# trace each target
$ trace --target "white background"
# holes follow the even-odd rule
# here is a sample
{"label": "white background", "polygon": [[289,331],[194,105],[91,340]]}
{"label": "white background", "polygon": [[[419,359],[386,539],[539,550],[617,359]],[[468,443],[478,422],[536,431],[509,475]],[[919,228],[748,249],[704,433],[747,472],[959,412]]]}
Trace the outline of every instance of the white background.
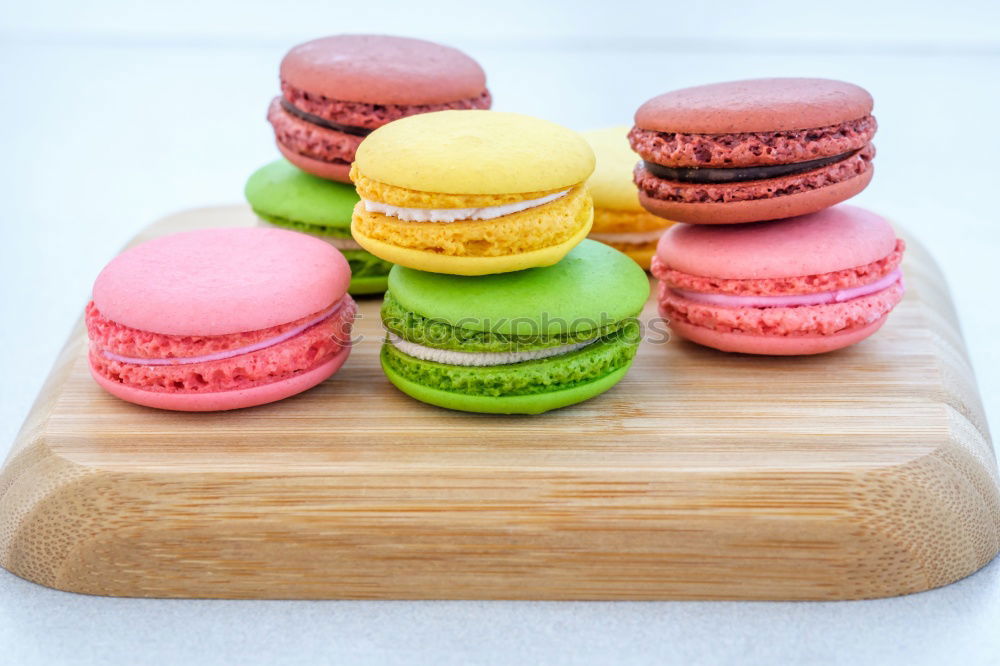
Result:
{"label": "white background", "polygon": [[[0,377],[0,455],[13,438],[104,263],[142,226],[177,209],[240,201],[245,177],[276,154],[264,111],[277,89],[277,63],[288,47],[312,37],[340,32],[375,32],[425,37],[462,48],[485,66],[496,109],[528,112],[579,129],[629,123],[634,109],[647,98],[675,87],[755,76],[825,76],[857,82],[873,92],[880,126],[874,183],[854,201],[889,216],[930,247],[949,279],[991,422],[1000,417],[1000,364],[996,266],[1000,247],[1000,2],[846,1],[832,3],[695,1],[623,2],[379,2],[175,1],[37,2],[0,0],[0,196],[0,308],[4,373]],[[363,603],[173,602],[87,598],[46,590],[0,571],[0,660],[12,663],[201,663],[311,663],[336,657],[358,664],[364,656],[383,663],[634,663],[678,660],[684,663],[1000,663],[1000,565],[947,588],[900,599],[836,604],[718,603]]]}

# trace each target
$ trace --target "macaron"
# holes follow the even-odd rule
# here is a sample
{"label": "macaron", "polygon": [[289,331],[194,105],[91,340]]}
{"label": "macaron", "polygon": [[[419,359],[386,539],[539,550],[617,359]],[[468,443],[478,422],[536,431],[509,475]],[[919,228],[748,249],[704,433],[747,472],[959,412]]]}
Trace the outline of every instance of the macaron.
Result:
{"label": "macaron", "polygon": [[652,263],[652,273],[660,280],[658,294],[660,312],[676,334],[691,341],[723,351],[773,355],[801,355],[827,352],[855,344],[876,332],[903,296],[903,278],[900,266],[905,245],[886,220],[862,208],[842,204],[816,213],[784,220],[735,225],[676,225],[664,234]]}
{"label": "macaron", "polygon": [[405,118],[375,130],[360,146],[350,173],[361,199],[353,211],[352,236],[361,246],[379,258],[417,270],[464,275],[486,275],[555,264],[589,233],[593,219],[593,205],[584,185],[594,168],[594,153],[581,135],[551,122],[519,114],[472,110],[436,112]]}
{"label": "macaron", "polygon": [[285,56],[280,65],[281,95],[271,102],[267,115],[275,133],[278,148],[287,159],[300,168],[320,177],[345,182],[359,144],[373,130],[395,120],[416,114],[451,109],[489,109],[491,101],[483,70],[473,59],[459,50],[424,40],[392,36],[347,34],[320,38],[296,46]]}
{"label": "macaron", "polygon": [[355,295],[383,293],[386,289],[388,274],[391,265],[366,251],[351,237],[350,229],[352,212],[359,198],[353,186],[318,178],[299,169],[282,158],[263,166],[251,175],[245,186],[245,197],[258,218],[260,226],[281,228],[310,234],[328,243],[339,250],[347,260],[351,271],[351,279],[348,292]]}
{"label": "macaron", "polygon": [[282,230],[249,227],[197,230],[158,238],[129,249],[111,261],[98,276],[84,317],[89,339],[89,363],[94,380],[109,393],[129,402],[162,409],[186,411],[226,410],[265,404],[300,393],[324,381],[338,370],[350,353],[350,333],[357,306],[346,292],[350,277],[348,263],[333,246],[306,235]]}
{"label": "macaron", "polygon": [[630,127],[620,126],[584,132],[583,136],[591,146],[596,156],[596,169],[586,183],[594,204],[594,222],[589,238],[608,244],[629,256],[647,271],[660,237],[673,222],[647,212],[639,203],[637,189],[631,177],[638,158],[631,149],[627,137]]}
{"label": "macaron", "polygon": [[581,402],[608,390],[627,373],[639,343],[640,331],[637,316],[648,297],[649,285],[645,272],[628,257],[599,242],[584,240],[556,265],[480,277],[455,276],[418,271],[397,265],[392,270],[381,316],[388,335],[381,352],[382,367],[389,380],[403,392],[420,401],[450,409],[482,413],[535,414]]}
{"label": "macaron", "polygon": [[873,99],[865,89],[846,82],[809,78],[771,78],[719,83],[677,90],[651,99],[639,108],[628,140],[643,161],[634,171],[641,204],[652,213],[675,221],[706,224],[741,223],[805,215],[839,203],[861,192],[871,180],[874,151],[871,141],[878,127],[872,113]]}

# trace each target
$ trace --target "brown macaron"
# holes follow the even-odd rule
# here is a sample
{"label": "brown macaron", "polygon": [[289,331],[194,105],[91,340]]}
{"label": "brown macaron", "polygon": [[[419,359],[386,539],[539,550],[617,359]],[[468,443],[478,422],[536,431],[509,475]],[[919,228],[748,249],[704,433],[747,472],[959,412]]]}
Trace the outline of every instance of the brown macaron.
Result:
{"label": "brown macaron", "polygon": [[874,151],[871,141],[878,125],[871,113],[874,101],[868,92],[854,84],[826,79],[796,78],[771,78],[720,83],[677,90],[651,99],[638,109],[628,141],[643,161],[635,168],[634,177],[642,207],[663,218],[690,223],[713,224],[750,222],[790,217],[815,212],[843,201],[862,191],[871,180]]}
{"label": "brown macaron", "polygon": [[314,40],[295,47],[283,58],[280,69],[282,95],[273,99],[268,110],[268,119],[274,129],[279,150],[291,162],[300,168],[319,177],[350,183],[348,174],[358,145],[371,131],[400,118],[427,112],[457,109],[489,109],[491,101],[483,70],[473,59],[457,49],[418,39],[375,35],[335,35]]}

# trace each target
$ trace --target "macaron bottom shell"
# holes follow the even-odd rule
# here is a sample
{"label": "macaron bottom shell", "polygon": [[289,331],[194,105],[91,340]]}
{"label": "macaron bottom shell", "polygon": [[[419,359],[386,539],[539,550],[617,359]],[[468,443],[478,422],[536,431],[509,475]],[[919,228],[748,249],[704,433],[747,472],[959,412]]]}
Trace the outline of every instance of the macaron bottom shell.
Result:
{"label": "macaron bottom shell", "polygon": [[[888,318],[888,314],[865,326],[851,329],[831,335],[808,335],[774,336],[733,332],[719,331],[681,321],[671,321],[669,325],[672,331],[686,340],[722,351],[759,355],[789,356],[821,354],[841,349],[855,344],[867,338],[879,330]],[[661,309],[661,316],[666,316]]]}
{"label": "macaron bottom shell", "polygon": [[388,284],[388,274],[380,276],[358,277],[352,277],[348,290],[351,295],[358,296],[366,296],[381,295],[386,291]]}
{"label": "macaron bottom shell", "polygon": [[453,410],[489,414],[516,414],[535,415],[585,401],[609,390],[623,378],[631,366],[631,361],[626,365],[590,382],[545,393],[522,395],[492,396],[465,394],[442,390],[412,381],[397,372],[387,364],[383,353],[382,363],[383,371],[391,383],[404,393],[417,400],[428,404]]}
{"label": "macaron bottom shell", "polygon": [[279,141],[275,143],[281,153],[287,160],[300,169],[321,178],[351,184],[351,180],[349,176],[351,166],[351,162],[346,161],[328,162],[297,153],[288,148]]}
{"label": "macaron bottom shell", "polygon": [[847,200],[864,190],[873,178],[873,166],[862,173],[843,181],[815,189],[763,198],[734,201],[706,202],[676,202],[653,198],[643,191],[639,191],[639,200],[642,206],[652,214],[672,220],[693,224],[729,224],[781,219],[817,212]]}
{"label": "macaron bottom shell", "polygon": [[351,239],[349,227],[338,227],[318,225],[270,216],[255,210],[258,220],[258,226],[279,228],[286,230],[309,234],[327,242],[336,247],[336,241]]}
{"label": "macaron bottom shell", "polygon": [[341,250],[347,260],[352,272],[351,280],[347,292],[353,295],[363,295],[380,294],[386,291],[388,283],[388,274],[392,265],[364,250]]}
{"label": "macaron bottom shell", "polygon": [[352,224],[352,235],[357,242],[372,254],[386,261],[410,268],[427,272],[469,276],[485,275],[517,271],[531,268],[549,266],[556,264],[588,235],[592,224],[588,222],[566,241],[552,246],[512,255],[488,257],[476,256],[451,256],[433,252],[397,246],[365,235],[358,230],[356,224]]}
{"label": "macaron bottom shell", "polygon": [[125,385],[107,378],[91,369],[91,373],[96,382],[106,391],[117,398],[143,406],[167,410],[197,412],[230,410],[262,405],[287,398],[312,388],[321,383],[337,372],[349,356],[352,347],[348,344],[327,360],[311,369],[283,380],[244,389],[204,393],[176,393],[148,391]]}
{"label": "macaron bottom shell", "polygon": [[411,396],[423,400],[422,395],[429,396],[431,404],[466,411],[484,411],[490,413],[539,413],[585,400],[609,388],[620,379],[631,365],[638,347],[640,333],[637,322],[629,322],[626,326],[575,351],[530,361],[500,365],[479,366],[453,365],[415,358],[399,350],[390,342],[384,343],[380,357],[383,368],[392,382]]}

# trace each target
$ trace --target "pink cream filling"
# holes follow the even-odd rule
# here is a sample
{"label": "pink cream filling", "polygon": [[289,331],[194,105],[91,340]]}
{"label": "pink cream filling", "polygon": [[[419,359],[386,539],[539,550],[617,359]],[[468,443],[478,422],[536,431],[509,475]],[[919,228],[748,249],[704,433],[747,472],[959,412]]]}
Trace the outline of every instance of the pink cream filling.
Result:
{"label": "pink cream filling", "polygon": [[101,352],[105,358],[124,363],[154,366],[192,364],[222,360],[249,353],[277,345],[290,339],[312,327],[334,316],[342,307],[343,299],[312,319],[279,335],[242,347],[200,356],[164,358],[141,358],[124,356],[105,350]]}
{"label": "pink cream filling", "polygon": [[670,289],[677,295],[692,301],[725,307],[752,307],[759,308],[821,305],[844,302],[880,291],[889,287],[898,281],[902,282],[902,270],[897,268],[878,280],[865,285],[833,291],[810,294],[781,295],[777,296],[742,296],[726,294],[716,294],[677,289]]}

